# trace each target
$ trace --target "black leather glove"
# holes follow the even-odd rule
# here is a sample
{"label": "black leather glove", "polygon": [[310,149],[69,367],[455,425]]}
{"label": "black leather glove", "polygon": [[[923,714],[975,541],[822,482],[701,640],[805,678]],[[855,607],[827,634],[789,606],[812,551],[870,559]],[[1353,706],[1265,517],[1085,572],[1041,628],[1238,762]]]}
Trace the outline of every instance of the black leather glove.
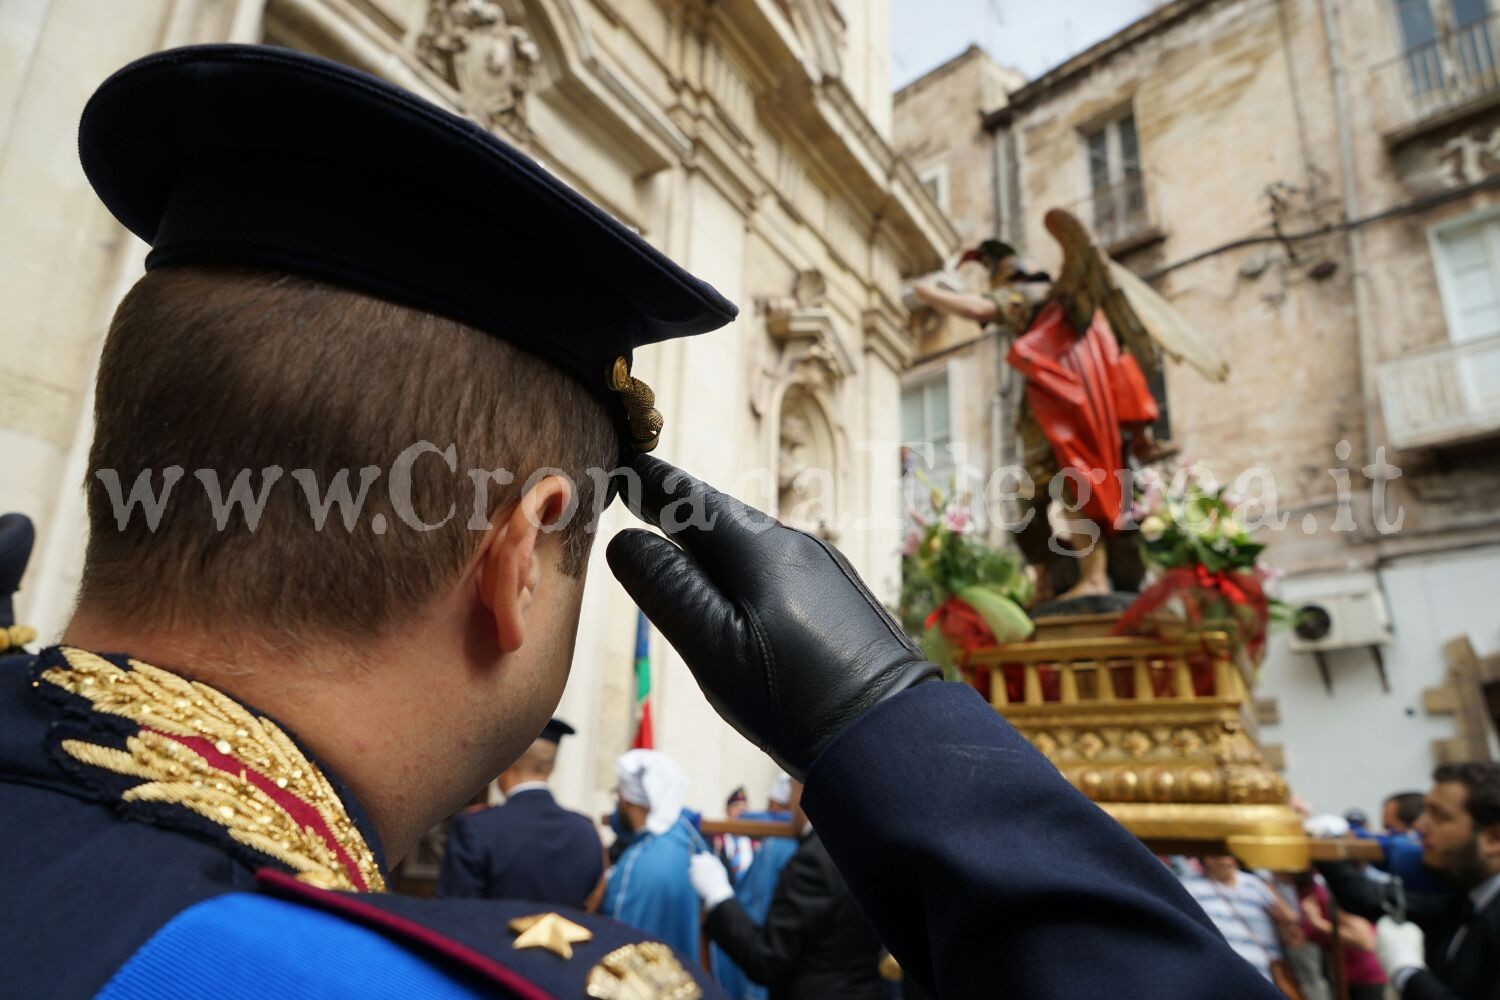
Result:
{"label": "black leather glove", "polygon": [[672,540],[636,528],[619,533],[606,552],[612,571],[639,606],[685,660],[711,705],[723,718],[800,780],[826,745],[851,722],[880,701],[920,681],[941,675],[919,652],[837,551],[820,539],[792,529],[662,461],[644,455],[634,463],[642,484],[639,516],[661,528]]}

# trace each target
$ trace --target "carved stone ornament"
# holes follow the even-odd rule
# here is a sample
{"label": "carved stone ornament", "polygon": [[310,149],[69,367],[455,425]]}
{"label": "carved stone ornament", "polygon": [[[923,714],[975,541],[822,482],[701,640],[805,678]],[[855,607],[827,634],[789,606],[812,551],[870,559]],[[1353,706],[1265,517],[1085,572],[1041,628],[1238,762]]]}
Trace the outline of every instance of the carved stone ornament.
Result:
{"label": "carved stone ornament", "polygon": [[758,367],[751,395],[751,408],[758,417],[769,413],[775,400],[790,386],[803,386],[816,393],[830,393],[837,390],[846,378],[856,371],[854,361],[838,336],[832,313],[826,307],[826,283],[821,273],[813,269],[797,273],[790,296],[759,299],[756,305],[764,317],[771,344],[769,355]]}
{"label": "carved stone ornament", "polygon": [[511,24],[503,8],[492,0],[430,0],[426,22],[416,41],[416,51],[420,59],[459,91],[474,112],[484,123],[501,126],[517,134],[525,134],[524,100],[540,58],[540,50],[524,28]]}

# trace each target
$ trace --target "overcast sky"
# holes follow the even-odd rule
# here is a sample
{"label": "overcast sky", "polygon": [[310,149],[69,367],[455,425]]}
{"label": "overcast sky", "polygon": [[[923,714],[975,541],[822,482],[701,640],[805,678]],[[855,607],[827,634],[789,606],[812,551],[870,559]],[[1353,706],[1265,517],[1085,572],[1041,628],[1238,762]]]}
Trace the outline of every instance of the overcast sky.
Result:
{"label": "overcast sky", "polygon": [[897,89],[976,43],[1002,64],[1014,66],[1033,78],[1123,27],[1151,9],[1149,0],[906,0],[892,0],[892,87]]}

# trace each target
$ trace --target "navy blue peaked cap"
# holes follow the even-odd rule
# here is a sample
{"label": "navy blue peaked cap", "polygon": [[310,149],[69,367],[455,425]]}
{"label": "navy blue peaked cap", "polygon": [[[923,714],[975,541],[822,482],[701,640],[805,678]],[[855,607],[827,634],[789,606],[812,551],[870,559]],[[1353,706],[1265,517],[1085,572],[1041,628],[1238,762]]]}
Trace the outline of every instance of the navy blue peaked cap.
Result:
{"label": "navy blue peaked cap", "polygon": [[538,738],[559,744],[564,736],[575,734],[576,730],[564,720],[554,717],[547,722]]}
{"label": "navy blue peaked cap", "polygon": [[169,50],[140,59],[110,76],[89,100],[79,125],[82,168],[101,199],[122,224],[151,246],[147,269],[183,262],[247,263],[300,273],[441,314],[494,334],[561,367],[599,395],[629,439],[623,404],[605,380],[617,357],[630,361],[634,347],[714,330],[734,320],[738,308],[522,153],[479,126],[374,76],[313,56],[268,46],[208,45]]}
{"label": "navy blue peaked cap", "polygon": [[[8,627],[15,624],[12,597],[19,587],[34,544],[34,526],[26,515],[18,513],[8,513],[0,517],[0,628]],[[4,648],[5,642],[0,638],[0,648]]]}

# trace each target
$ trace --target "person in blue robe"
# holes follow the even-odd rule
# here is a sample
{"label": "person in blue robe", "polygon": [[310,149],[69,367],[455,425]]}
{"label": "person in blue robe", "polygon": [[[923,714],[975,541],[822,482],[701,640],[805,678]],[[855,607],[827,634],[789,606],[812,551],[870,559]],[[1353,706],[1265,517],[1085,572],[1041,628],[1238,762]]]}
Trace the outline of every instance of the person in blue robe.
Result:
{"label": "person in blue robe", "polygon": [[601,911],[634,928],[651,933],[686,955],[699,955],[700,901],[687,875],[692,854],[709,849],[682,806],[688,779],[678,764],[659,750],[635,749],[622,756],[618,764],[618,820],[630,841],[609,873]]}

